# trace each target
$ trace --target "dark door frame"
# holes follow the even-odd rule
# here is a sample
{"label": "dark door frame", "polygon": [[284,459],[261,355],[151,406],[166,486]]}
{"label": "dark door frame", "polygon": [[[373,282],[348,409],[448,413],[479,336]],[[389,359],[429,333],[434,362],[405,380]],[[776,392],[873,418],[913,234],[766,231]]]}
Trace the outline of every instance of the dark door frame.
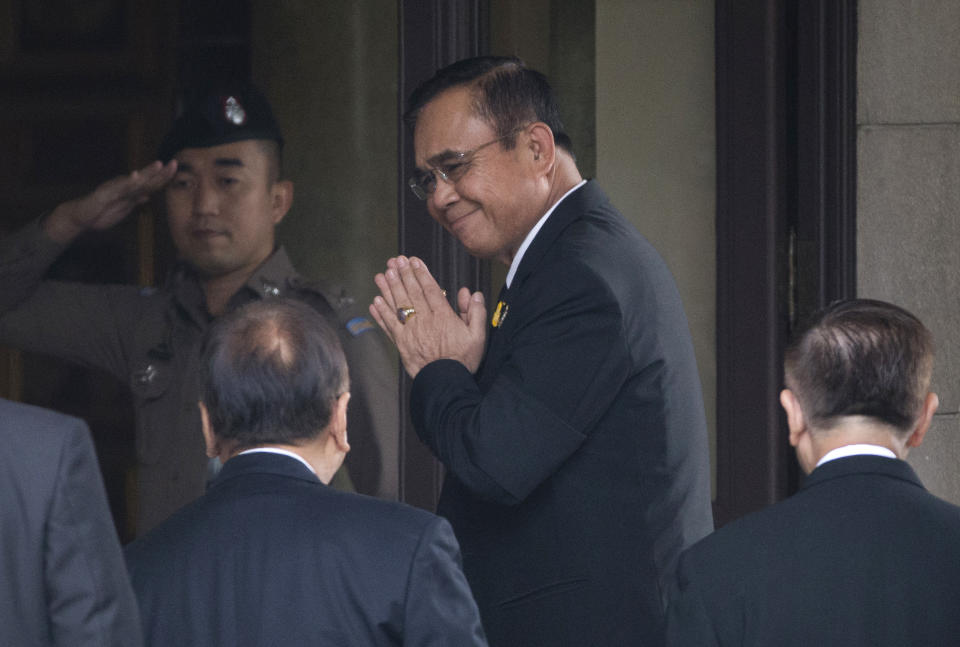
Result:
{"label": "dark door frame", "polygon": [[[399,104],[402,110],[408,96],[417,85],[431,76],[438,69],[459,59],[486,53],[488,46],[488,3],[484,0],[399,0],[400,31]],[[399,248],[404,255],[414,255],[424,259],[439,283],[446,287],[452,298],[460,286],[489,293],[490,273],[489,262],[473,259],[457,241],[428,216],[423,202],[417,199],[408,188],[406,179],[413,175],[414,159],[412,132],[401,123],[399,133]],[[411,423],[408,409],[410,380],[401,369],[400,386],[400,500],[431,510],[435,510],[443,474],[442,466],[419,440]]]}
{"label": "dark door frame", "polygon": [[778,401],[782,380],[782,355],[792,327],[809,312],[833,300],[856,295],[855,221],[856,137],[855,104],[856,0],[716,0],[717,251],[717,486],[714,512],[719,525],[783,498],[795,490],[799,476]]}

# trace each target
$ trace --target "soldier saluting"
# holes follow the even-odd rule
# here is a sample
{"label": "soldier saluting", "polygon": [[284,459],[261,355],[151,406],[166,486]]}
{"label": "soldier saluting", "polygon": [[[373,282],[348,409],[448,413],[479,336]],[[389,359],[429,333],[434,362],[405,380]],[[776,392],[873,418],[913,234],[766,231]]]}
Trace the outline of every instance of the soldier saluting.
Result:
{"label": "soldier saluting", "polygon": [[[109,180],[84,197],[63,203],[0,243],[0,342],[28,351],[40,352],[104,369],[128,384],[135,399],[138,509],[136,527],[138,536],[202,493],[208,476],[198,409],[197,365],[201,340],[212,320],[252,300],[285,295],[307,302],[337,326],[355,381],[350,409],[353,453],[348,469],[357,489],[368,494],[389,494],[396,444],[385,442],[385,435],[394,433],[391,421],[396,395],[389,359],[373,325],[350,312],[350,299],[330,297],[337,293],[301,278],[275,237],[275,228],[292,206],[293,184],[281,176],[282,135],[267,100],[255,88],[247,85],[210,88],[189,102],[161,144],[160,160],[128,175]],[[179,261],[160,290],[44,281],[42,275],[80,233],[114,226],[160,189],[164,191],[167,220]]]}

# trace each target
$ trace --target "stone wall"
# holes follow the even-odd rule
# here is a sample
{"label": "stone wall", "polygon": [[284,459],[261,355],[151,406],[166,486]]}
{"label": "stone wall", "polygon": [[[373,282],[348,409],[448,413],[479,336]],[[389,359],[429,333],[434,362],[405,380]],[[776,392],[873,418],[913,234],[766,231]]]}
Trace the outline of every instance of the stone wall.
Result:
{"label": "stone wall", "polygon": [[935,334],[937,350],[933,389],[940,395],[940,409],[923,445],[911,452],[909,459],[931,492],[960,504],[960,261],[960,3],[955,0],[860,0],[858,40],[858,199],[857,212],[858,296],[892,301],[916,313]]}

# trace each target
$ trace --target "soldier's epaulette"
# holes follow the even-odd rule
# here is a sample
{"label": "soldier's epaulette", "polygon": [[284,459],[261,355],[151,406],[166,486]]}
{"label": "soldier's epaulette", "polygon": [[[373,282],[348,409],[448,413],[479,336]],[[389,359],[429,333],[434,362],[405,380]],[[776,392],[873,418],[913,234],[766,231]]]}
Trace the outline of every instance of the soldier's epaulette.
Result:
{"label": "soldier's epaulette", "polygon": [[310,281],[300,277],[295,277],[288,280],[288,285],[293,290],[312,293],[321,297],[335,312],[340,322],[351,336],[357,337],[372,330],[377,330],[377,326],[369,317],[357,314],[356,301],[345,288],[330,286],[318,281]]}
{"label": "soldier's epaulette", "polygon": [[335,287],[331,286],[319,281],[308,280],[298,276],[288,279],[288,286],[293,290],[310,292],[323,297],[332,308],[340,314],[355,304],[355,299],[349,294],[345,288]]}
{"label": "soldier's epaulette", "polygon": [[322,282],[305,279],[298,275],[287,278],[287,285],[289,289],[296,291],[304,291],[313,293],[322,296],[329,302],[329,291]]}

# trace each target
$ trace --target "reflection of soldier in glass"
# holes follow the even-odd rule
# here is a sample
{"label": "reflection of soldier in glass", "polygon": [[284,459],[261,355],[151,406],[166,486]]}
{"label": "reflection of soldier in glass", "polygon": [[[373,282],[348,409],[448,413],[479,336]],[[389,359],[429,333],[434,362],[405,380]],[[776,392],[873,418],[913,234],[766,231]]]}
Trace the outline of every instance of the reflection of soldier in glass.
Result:
{"label": "reflection of soldier in glass", "polygon": [[[0,243],[0,341],[29,351],[42,352],[104,369],[128,383],[133,393],[137,424],[137,534],[142,533],[203,492],[207,475],[197,402],[196,362],[202,337],[213,318],[251,300],[288,295],[306,302],[336,323],[354,376],[354,396],[350,408],[353,451],[346,470],[335,482],[373,495],[396,496],[396,446],[382,437],[395,428],[395,381],[380,338],[367,318],[350,313],[351,299],[299,277],[283,249],[276,246],[274,229],[292,205],[293,185],[280,177],[282,138],[267,101],[254,88],[242,87],[198,97],[177,121],[161,147],[161,161],[107,182],[88,195],[63,204]],[[164,186],[170,233],[180,259],[161,290],[42,281],[43,273],[81,232],[112,227]]]}

